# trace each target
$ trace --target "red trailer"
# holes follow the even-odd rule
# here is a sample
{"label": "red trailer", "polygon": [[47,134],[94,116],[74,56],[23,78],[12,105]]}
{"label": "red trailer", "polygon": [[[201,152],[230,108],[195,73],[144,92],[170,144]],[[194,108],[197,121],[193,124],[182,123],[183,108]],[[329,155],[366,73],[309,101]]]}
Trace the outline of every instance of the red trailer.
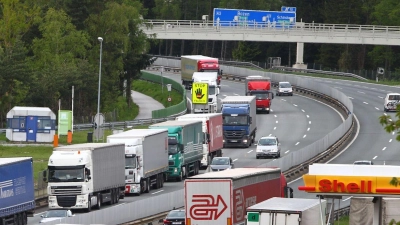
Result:
{"label": "red trailer", "polygon": [[222,156],[223,140],[222,113],[208,113],[206,114],[186,114],[178,117],[175,119],[180,121],[191,120],[195,120],[202,121],[202,128],[205,135],[205,141],[203,144],[203,158],[201,161],[201,167],[207,167],[211,162],[214,157],[218,157]]}
{"label": "red trailer", "polygon": [[218,74],[217,80],[217,84],[219,87],[221,80],[222,76],[222,72],[219,65],[218,58],[214,58],[200,55],[184,55],[182,56],[181,57],[181,75],[182,85],[184,85],[186,89],[190,89],[192,85],[193,81],[192,77],[194,72],[217,72]]}
{"label": "red trailer", "polygon": [[269,114],[272,102],[273,97],[274,97],[272,92],[271,91],[271,85],[270,78],[266,77],[258,76],[248,76],[245,81],[245,95],[248,96],[246,95],[256,96],[256,103],[257,111],[266,111],[268,115]]}
{"label": "red trailer", "polygon": [[239,168],[203,174],[191,177],[185,180],[184,188],[185,194],[186,225],[231,225],[244,224],[247,207],[251,206],[273,197],[281,197],[285,195],[286,181],[279,168]]}

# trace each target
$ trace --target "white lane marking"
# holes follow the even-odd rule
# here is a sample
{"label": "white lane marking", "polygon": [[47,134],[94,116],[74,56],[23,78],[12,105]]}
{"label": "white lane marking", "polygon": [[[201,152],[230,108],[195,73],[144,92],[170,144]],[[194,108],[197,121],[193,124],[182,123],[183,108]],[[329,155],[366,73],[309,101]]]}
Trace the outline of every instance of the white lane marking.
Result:
{"label": "white lane marking", "polygon": [[239,96],[239,94],[234,93],[234,95]]}
{"label": "white lane marking", "polygon": [[154,194],[152,195],[157,194],[164,191],[165,190],[160,190],[151,194]]}
{"label": "white lane marking", "polygon": [[271,108],[270,111],[270,112],[274,112]]}
{"label": "white lane marking", "polygon": [[292,104],[296,107],[298,106],[296,104]]}
{"label": "white lane marking", "polygon": [[309,131],[311,129],[309,128],[306,130]]}
{"label": "white lane marking", "polygon": [[390,139],[389,142],[392,142],[392,139]]}
{"label": "white lane marking", "polygon": [[[301,97],[307,98],[311,100],[315,101],[324,105],[328,107],[329,107],[336,112],[337,112],[337,113],[341,118],[343,123],[345,120],[345,118],[343,116],[338,110],[331,106],[323,102],[307,97],[303,96]],[[311,122],[310,123],[311,125]]]}
{"label": "white lane marking", "polygon": [[[327,164],[329,163],[339,156],[349,148],[354,142],[357,138],[360,132],[360,128],[359,121],[356,115],[353,112],[353,115],[355,119],[358,126],[357,125],[357,130],[355,136],[347,146],[340,152],[334,156],[329,160],[324,164]],[[301,177],[298,178],[293,180],[287,183],[290,184],[291,184],[303,178]]]}
{"label": "white lane marking", "polygon": [[343,89],[340,87],[333,87],[337,89]]}
{"label": "white lane marking", "polygon": [[269,136],[272,136],[272,134],[269,134]]}
{"label": "white lane marking", "polygon": [[394,133],[396,132],[392,132],[392,135],[396,134]]}
{"label": "white lane marking", "polygon": [[285,99],[281,99],[283,101],[287,101]]}
{"label": "white lane marking", "polygon": [[278,123],[278,121],[275,122]]}
{"label": "white lane marking", "polygon": [[254,150],[251,150],[246,153],[250,153]]}
{"label": "white lane marking", "polygon": [[309,124],[311,124],[311,121],[309,121]]}
{"label": "white lane marking", "polygon": [[302,137],[305,138],[307,136],[305,135]]}
{"label": "white lane marking", "polygon": [[274,117],[277,117],[277,115],[274,115]]}
{"label": "white lane marking", "polygon": [[375,109],[379,110],[378,106],[377,108],[376,106]]}
{"label": "white lane marking", "polygon": [[372,90],[376,90],[376,88],[371,88]]}
{"label": "white lane marking", "polygon": [[303,112],[305,112],[305,110],[303,109],[300,110]]}
{"label": "white lane marking", "polygon": [[298,142],[294,145],[297,145],[301,142]]}
{"label": "white lane marking", "polygon": [[365,94],[365,92],[360,91],[356,91],[363,94]]}
{"label": "white lane marking", "polygon": [[378,97],[382,99],[385,97],[379,96]]}
{"label": "white lane marking", "polygon": [[274,127],[274,130],[276,130],[276,127]]}
{"label": "white lane marking", "polygon": [[355,99],[352,97],[348,96],[349,99]]}
{"label": "white lane marking", "polygon": [[237,161],[239,159],[234,159],[233,162]]}
{"label": "white lane marking", "polygon": [[346,201],[352,198],[354,196],[351,196],[347,198],[342,200],[342,201]]}
{"label": "white lane marking", "polygon": [[309,115],[305,115],[307,116],[308,119],[309,117]]}
{"label": "white lane marking", "polygon": [[385,116],[388,116],[386,115],[388,114],[384,113]]}
{"label": "white lane marking", "polygon": [[286,154],[291,150],[288,150],[284,153]]}
{"label": "white lane marking", "polygon": [[228,96],[224,94],[223,96],[226,97]]}
{"label": "white lane marking", "polygon": [[386,150],[386,148],[385,146],[382,150],[382,151]]}
{"label": "white lane marking", "polygon": [[365,104],[369,104],[367,102],[363,102]]}
{"label": "white lane marking", "polygon": [[391,118],[387,119],[392,122],[392,119]]}
{"label": "white lane marking", "polygon": [[379,156],[376,156],[372,159],[374,160]]}

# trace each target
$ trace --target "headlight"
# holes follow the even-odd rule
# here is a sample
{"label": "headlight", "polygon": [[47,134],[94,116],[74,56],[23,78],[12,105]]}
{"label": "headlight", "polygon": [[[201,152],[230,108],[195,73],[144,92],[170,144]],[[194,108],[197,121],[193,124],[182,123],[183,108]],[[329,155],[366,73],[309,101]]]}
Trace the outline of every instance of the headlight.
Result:
{"label": "headlight", "polygon": [[178,169],[179,168],[174,168],[174,173],[177,173]]}
{"label": "headlight", "polygon": [[244,139],[243,142],[246,143],[247,143],[247,139]]}

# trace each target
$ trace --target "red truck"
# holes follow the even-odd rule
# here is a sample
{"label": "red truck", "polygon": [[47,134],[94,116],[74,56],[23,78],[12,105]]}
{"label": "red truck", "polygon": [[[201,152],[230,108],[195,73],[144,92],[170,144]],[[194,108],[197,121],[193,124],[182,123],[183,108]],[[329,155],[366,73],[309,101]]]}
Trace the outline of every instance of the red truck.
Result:
{"label": "red truck", "polygon": [[217,80],[217,84],[219,87],[221,80],[222,76],[222,72],[220,69],[219,65],[218,58],[214,58],[200,55],[185,55],[181,56],[181,75],[182,85],[184,85],[186,89],[190,89],[192,85],[193,81],[192,77],[194,72],[217,72],[218,74]]}
{"label": "red truck", "polygon": [[192,120],[202,121],[202,130],[205,136],[205,141],[203,144],[203,158],[201,161],[201,167],[203,168],[208,166],[211,162],[214,157],[218,157],[222,156],[223,140],[222,113],[208,113],[206,114],[186,114],[175,118],[179,121]]}
{"label": "red truck", "polygon": [[257,111],[265,111],[268,115],[269,113],[271,108],[272,100],[274,97],[273,93],[271,90],[271,85],[270,78],[266,77],[258,76],[248,76],[245,80],[245,94],[246,96],[250,95],[252,96],[256,96],[256,105]]}
{"label": "red truck", "polygon": [[286,180],[279,168],[237,168],[216,172],[206,173],[191,177],[186,179],[184,185],[186,220],[186,225],[229,225],[244,224],[247,207],[251,206],[273,197],[285,197],[285,191],[287,188]]}

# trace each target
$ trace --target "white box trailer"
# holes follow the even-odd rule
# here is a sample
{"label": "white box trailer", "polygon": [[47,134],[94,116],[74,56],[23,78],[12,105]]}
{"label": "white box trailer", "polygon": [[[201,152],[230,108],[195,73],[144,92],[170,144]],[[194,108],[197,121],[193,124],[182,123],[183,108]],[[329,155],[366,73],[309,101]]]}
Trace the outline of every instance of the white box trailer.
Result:
{"label": "white box trailer", "polygon": [[168,169],[168,129],[133,129],[124,132],[107,136],[107,143],[121,143],[125,144],[125,165],[120,165],[125,168],[126,183],[125,190],[125,194],[135,194],[139,195],[142,193],[148,193],[151,188],[156,189],[163,187],[164,179],[164,174]]}
{"label": "white box trailer", "polygon": [[247,225],[324,225],[326,217],[325,213],[326,211],[326,200],[294,198],[284,198],[274,197],[254,205],[247,208]]}
{"label": "white box trailer", "polygon": [[[193,82],[196,83],[207,83],[208,85],[208,103],[206,108],[204,104],[196,104],[192,103],[192,113],[217,113],[218,109],[218,100],[217,96],[219,95],[220,91],[220,90],[217,84],[218,77],[218,73],[216,72],[194,72],[193,75]],[[191,89],[191,93],[195,90]]]}

